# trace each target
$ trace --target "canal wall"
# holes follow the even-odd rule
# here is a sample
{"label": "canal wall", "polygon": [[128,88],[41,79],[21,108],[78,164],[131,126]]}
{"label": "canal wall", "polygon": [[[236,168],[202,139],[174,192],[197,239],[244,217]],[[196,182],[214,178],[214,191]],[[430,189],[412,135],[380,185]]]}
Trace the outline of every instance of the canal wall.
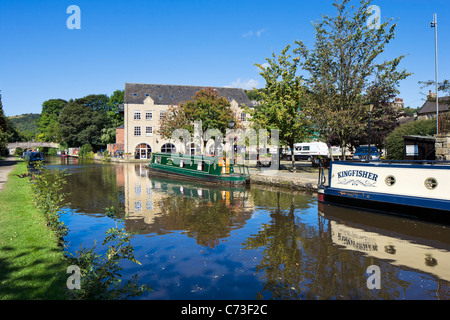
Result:
{"label": "canal wall", "polygon": [[302,172],[289,172],[279,171],[275,174],[266,174],[254,172],[251,172],[250,183],[255,184],[267,185],[282,188],[287,188],[293,190],[301,191],[316,192],[318,188],[318,173]]}

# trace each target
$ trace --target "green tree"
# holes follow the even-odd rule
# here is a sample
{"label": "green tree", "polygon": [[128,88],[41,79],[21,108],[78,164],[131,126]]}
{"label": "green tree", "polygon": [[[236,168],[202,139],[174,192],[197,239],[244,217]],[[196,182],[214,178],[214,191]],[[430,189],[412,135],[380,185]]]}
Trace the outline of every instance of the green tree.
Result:
{"label": "green tree", "polygon": [[[231,120],[237,121],[235,120],[230,104],[226,98],[220,97],[216,91],[212,88],[208,88],[198,91],[193,98],[180,105],[169,107],[165,119],[160,120],[160,126],[159,133],[166,138],[170,138],[174,129],[186,129],[193,134],[194,128],[194,121],[202,121],[202,131],[205,132],[209,129],[219,129],[223,134],[229,126]],[[237,127],[239,127],[239,123],[238,121]]]}
{"label": "green tree", "polygon": [[304,86],[302,79],[297,73],[300,62],[300,50],[293,50],[294,58],[288,53],[291,45],[287,45],[278,56],[273,52],[272,59],[267,58],[268,66],[257,64],[255,65],[261,69],[260,75],[266,80],[265,88],[259,92],[261,99],[261,105],[253,110],[248,110],[252,117],[252,121],[261,128],[269,130],[274,129],[279,129],[279,138],[281,143],[290,147],[293,171],[295,170],[294,143],[303,142],[312,132],[312,124],[307,101],[307,92]]}
{"label": "green tree", "polygon": [[95,150],[105,146],[100,140],[101,136],[101,131],[104,126],[104,119],[105,109],[99,106],[105,101],[103,95],[98,95],[100,101],[96,101],[96,95],[91,95],[89,96],[71,101],[63,109],[59,117],[59,128],[61,136],[61,142],[65,142],[72,147],[78,147],[89,143]]}
{"label": "green tree", "polygon": [[[382,60],[381,54],[385,51],[386,45],[394,39],[396,24],[390,19],[380,24],[379,28],[367,28],[367,20],[371,14],[368,10],[371,4],[371,0],[361,0],[359,7],[349,6],[350,0],[337,0],[332,4],[336,9],[336,16],[332,17],[327,15],[314,24],[316,42],[313,49],[309,53],[302,43],[299,47],[306,59],[303,68],[309,75],[308,82],[314,98],[316,127],[329,144],[333,138],[338,141],[344,153],[344,147],[353,140],[367,133],[367,116],[363,106],[369,103],[375,104],[373,114],[384,114],[384,110],[390,106],[386,104],[387,98],[397,95],[399,82],[410,75],[404,70],[398,70],[399,65],[404,56],[400,56],[391,60]],[[393,121],[390,117],[386,121]]]}
{"label": "green tree", "polygon": [[67,101],[62,99],[50,99],[43,102],[42,107],[41,115],[37,121],[38,129],[39,133],[38,136],[38,140],[50,142],[60,142],[59,125],[59,116],[61,112],[67,104]]}
{"label": "green tree", "polygon": [[124,103],[124,90],[117,90],[109,97],[108,104],[108,109],[106,113],[106,123],[104,128],[102,129],[101,140],[103,144],[115,143],[116,135],[116,128],[124,124],[124,117],[122,112],[119,112],[119,106]]}

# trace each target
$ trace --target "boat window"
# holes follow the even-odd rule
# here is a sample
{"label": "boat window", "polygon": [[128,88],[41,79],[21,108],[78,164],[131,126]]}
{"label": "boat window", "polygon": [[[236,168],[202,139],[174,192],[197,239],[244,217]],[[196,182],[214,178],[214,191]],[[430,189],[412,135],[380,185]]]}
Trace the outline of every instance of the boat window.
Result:
{"label": "boat window", "polygon": [[161,162],[161,157],[155,157],[155,163],[156,163],[160,164]]}
{"label": "boat window", "polygon": [[202,171],[203,169],[203,162],[201,161],[200,160],[197,166],[197,170]]}
{"label": "boat window", "polygon": [[390,175],[391,176],[386,177],[385,181],[386,185],[390,186],[394,185],[396,181],[395,177]]}
{"label": "boat window", "polygon": [[434,178],[429,178],[425,180],[425,187],[428,189],[432,190],[436,188],[438,184],[436,179]]}
{"label": "boat window", "polygon": [[180,160],[180,167],[183,168],[184,166],[184,160]]}
{"label": "boat window", "polygon": [[305,151],[309,151],[310,150],[310,146],[304,146],[303,149]]}

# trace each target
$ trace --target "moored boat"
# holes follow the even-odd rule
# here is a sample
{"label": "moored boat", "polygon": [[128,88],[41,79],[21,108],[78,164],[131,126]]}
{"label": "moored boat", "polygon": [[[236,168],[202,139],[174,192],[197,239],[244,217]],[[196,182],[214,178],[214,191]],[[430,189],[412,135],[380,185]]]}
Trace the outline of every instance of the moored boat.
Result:
{"label": "moored boat", "polygon": [[250,177],[248,167],[243,165],[231,164],[228,158],[189,155],[162,153],[154,153],[148,166],[150,175],[169,175],[175,177],[191,180],[197,180],[206,182],[227,184],[234,185],[242,185],[248,183]]}
{"label": "moored boat", "polygon": [[426,220],[450,223],[450,166],[449,162],[433,161],[424,162],[414,161],[394,161],[386,162],[382,161],[370,162],[345,162],[337,161],[330,164],[328,176],[323,175],[323,169],[319,176],[318,199],[321,202],[366,209],[388,213],[392,213]]}

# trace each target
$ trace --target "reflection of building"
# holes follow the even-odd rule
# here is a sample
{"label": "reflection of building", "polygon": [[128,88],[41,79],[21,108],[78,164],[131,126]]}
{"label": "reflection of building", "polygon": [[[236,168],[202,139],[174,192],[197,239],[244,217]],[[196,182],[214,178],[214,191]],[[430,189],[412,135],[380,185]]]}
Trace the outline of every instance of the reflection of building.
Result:
{"label": "reflection of building", "polygon": [[[204,229],[200,224],[205,221],[193,222],[192,215],[197,216],[204,214],[208,216],[208,221],[217,219],[216,226],[220,226],[225,234],[229,229],[244,225],[253,212],[254,205],[246,188],[234,188],[218,187],[183,181],[159,179],[153,177],[150,179],[144,164],[122,164],[116,173],[123,178],[117,178],[117,182],[123,181],[124,185],[126,223],[126,229],[143,234],[155,233],[160,234],[169,233],[175,230],[189,230]],[[218,240],[223,236],[218,230],[211,230],[210,238]],[[205,214],[209,210],[213,210],[212,214]],[[225,215],[227,219],[223,219]]]}
{"label": "reflection of building", "polygon": [[[173,152],[178,150],[172,140],[164,139],[157,133],[159,129],[159,121],[165,117],[169,106],[174,105],[178,105],[192,99],[195,94],[205,87],[191,86],[169,85],[143,84],[138,84],[126,83],[124,97],[124,150],[126,154],[142,159],[148,159],[152,152]],[[249,119],[241,106],[253,107],[252,103],[242,89],[232,88],[213,88],[219,95],[229,100],[231,107],[237,118],[246,123]]]}

